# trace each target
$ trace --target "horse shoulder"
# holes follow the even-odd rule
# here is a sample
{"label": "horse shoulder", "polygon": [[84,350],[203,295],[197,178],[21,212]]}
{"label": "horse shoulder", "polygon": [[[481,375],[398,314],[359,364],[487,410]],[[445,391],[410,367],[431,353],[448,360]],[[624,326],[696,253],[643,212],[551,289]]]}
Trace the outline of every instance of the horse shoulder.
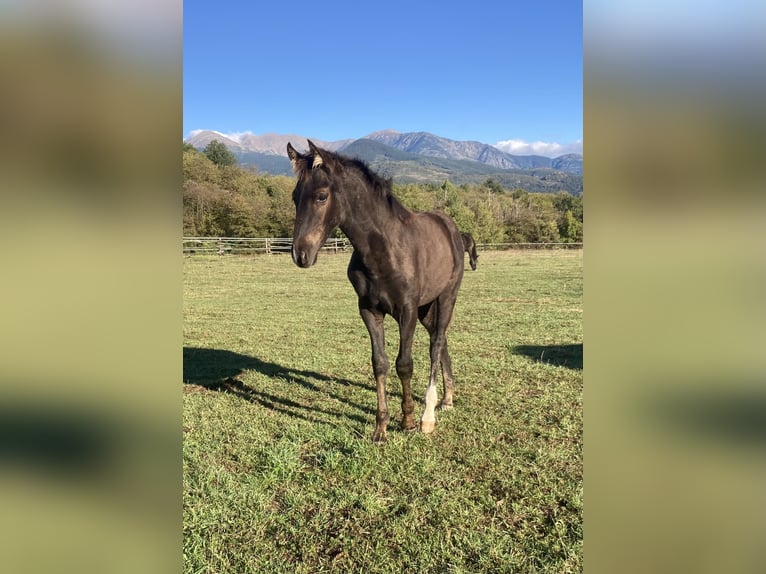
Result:
{"label": "horse shoulder", "polygon": [[347,270],[347,277],[357,293],[360,297],[368,293],[370,285],[369,274],[357,252],[355,251],[352,255]]}

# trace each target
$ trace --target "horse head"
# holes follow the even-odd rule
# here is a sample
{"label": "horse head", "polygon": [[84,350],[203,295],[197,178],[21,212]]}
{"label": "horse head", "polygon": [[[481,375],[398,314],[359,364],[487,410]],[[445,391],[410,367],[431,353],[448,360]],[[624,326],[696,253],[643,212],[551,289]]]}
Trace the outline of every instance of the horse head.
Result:
{"label": "horse head", "polygon": [[296,216],[293,235],[292,259],[300,267],[311,267],[316,261],[318,252],[341,221],[341,205],[337,196],[339,191],[338,172],[342,167],[331,152],[319,149],[309,140],[309,152],[305,154],[298,153],[289,142],[287,146],[287,152],[298,179],[292,196],[296,209]]}

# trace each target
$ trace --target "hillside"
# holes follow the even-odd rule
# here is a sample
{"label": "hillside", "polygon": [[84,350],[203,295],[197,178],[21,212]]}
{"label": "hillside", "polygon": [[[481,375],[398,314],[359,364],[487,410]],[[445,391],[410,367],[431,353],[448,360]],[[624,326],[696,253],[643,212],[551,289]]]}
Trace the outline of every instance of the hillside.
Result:
{"label": "hillside", "polygon": [[431,157],[458,160],[466,160],[475,161],[495,168],[506,169],[521,169],[537,167],[551,167],[551,159],[543,156],[515,156],[504,152],[490,145],[475,141],[458,141],[445,138],[425,132],[415,132],[403,133],[387,130],[368,135],[364,138],[376,141],[406,152]]}
{"label": "hillside", "polygon": [[553,192],[566,191],[576,195],[582,193],[582,177],[572,174],[567,174],[550,168],[501,170],[472,160],[458,160],[436,157],[431,157],[399,150],[372,140],[360,139],[345,147],[340,151],[344,154],[364,160],[376,171],[401,183],[439,183],[448,180],[457,185],[482,183],[491,177],[506,189],[521,188],[531,192]]}
{"label": "hillside", "polygon": [[[479,183],[491,178],[507,189],[521,188],[531,192],[554,192],[565,191],[576,195],[582,193],[582,155],[569,154],[555,158],[540,156],[516,156],[501,151],[489,145],[474,141],[457,141],[424,132],[401,133],[386,129],[360,139],[348,139],[329,142],[311,138],[320,147],[361,159],[382,174],[402,183],[439,183],[448,180],[457,185]],[[213,139],[221,140],[235,155],[241,166],[253,166],[257,171],[279,175],[289,175],[293,172],[285,150],[288,141],[301,151],[306,148],[306,137],[298,135],[265,134],[258,136],[251,134],[228,136],[212,130],[199,130],[185,140],[201,150]]]}

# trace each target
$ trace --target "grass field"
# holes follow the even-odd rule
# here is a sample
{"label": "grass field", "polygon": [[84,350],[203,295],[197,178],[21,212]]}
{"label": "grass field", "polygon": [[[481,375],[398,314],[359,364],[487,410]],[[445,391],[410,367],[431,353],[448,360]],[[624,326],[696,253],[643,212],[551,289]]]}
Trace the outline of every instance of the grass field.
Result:
{"label": "grass field", "polygon": [[[318,573],[323,572],[459,573],[498,572],[577,572],[582,571],[582,251],[512,251],[481,253],[477,272],[467,267],[448,338],[457,382],[454,410],[438,413],[433,435],[399,432],[401,387],[393,369],[389,381],[390,426],[386,446],[372,444],[376,402],[368,335],[357,313],[355,294],[344,273],[349,255],[320,254],[317,266],[302,271],[286,256],[190,257],[184,261],[184,418],[183,476],[184,572]],[[420,415],[429,366],[427,333],[418,325],[413,349],[416,419]],[[392,366],[399,346],[396,322],[386,318],[387,349]]]}

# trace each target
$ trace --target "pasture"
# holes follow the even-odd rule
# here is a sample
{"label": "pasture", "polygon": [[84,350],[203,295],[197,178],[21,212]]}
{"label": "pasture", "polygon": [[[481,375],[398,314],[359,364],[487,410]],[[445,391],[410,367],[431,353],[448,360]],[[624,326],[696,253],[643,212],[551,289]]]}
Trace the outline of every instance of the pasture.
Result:
{"label": "pasture", "polygon": [[[387,445],[372,444],[376,401],[368,334],[358,314],[356,296],[344,272],[350,255],[320,253],[316,266],[299,270],[288,256],[197,256],[184,259],[183,474],[184,568],[187,573],[217,572],[300,573],[339,572],[389,573],[574,572],[582,571],[582,250],[481,252],[476,272],[467,267],[448,337],[456,380],[455,409],[437,413],[436,429],[432,435],[399,431],[401,389],[393,365],[399,342],[395,320],[386,318],[386,349],[392,364],[388,388],[391,417]],[[429,369],[428,334],[418,325],[413,346],[415,415],[419,419]]]}

